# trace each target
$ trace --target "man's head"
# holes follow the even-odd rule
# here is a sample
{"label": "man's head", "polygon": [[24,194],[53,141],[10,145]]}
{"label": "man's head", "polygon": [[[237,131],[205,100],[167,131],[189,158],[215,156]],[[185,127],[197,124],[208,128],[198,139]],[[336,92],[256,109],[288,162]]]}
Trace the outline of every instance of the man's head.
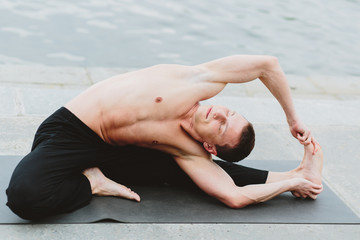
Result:
{"label": "man's head", "polygon": [[212,154],[216,155],[224,160],[233,162],[241,160],[250,154],[254,146],[255,140],[255,133],[252,124],[239,114],[223,106],[200,106],[195,113],[194,120],[194,124],[193,128],[206,150]]}

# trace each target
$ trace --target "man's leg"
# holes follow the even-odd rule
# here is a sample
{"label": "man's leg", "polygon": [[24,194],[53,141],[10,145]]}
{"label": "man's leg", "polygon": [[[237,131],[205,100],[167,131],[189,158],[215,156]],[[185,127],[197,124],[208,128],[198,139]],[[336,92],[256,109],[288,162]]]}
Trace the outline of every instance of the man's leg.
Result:
{"label": "man's leg", "polygon": [[[111,151],[107,151],[107,153],[111,152],[111,154],[107,154],[107,160],[101,165],[99,167],[104,176],[118,183],[128,186],[150,184],[161,184],[165,183],[176,186],[181,186],[194,187],[195,185],[192,181],[180,168],[173,159],[171,155],[156,150],[132,146],[115,148]],[[228,162],[213,160],[227,172],[238,186],[242,186],[250,184],[262,184],[266,182],[268,172],[251,168]],[[86,171],[84,173],[90,178],[91,173],[87,174]]]}
{"label": "man's leg", "polygon": [[[195,186],[190,178],[180,169],[171,156],[165,153],[154,150],[132,146],[127,155],[121,155],[121,161],[117,161],[117,154],[115,150],[112,158],[110,157],[111,160],[99,167],[105,176],[119,183],[131,186],[132,185],[157,184],[168,183],[172,185],[183,186]],[[280,181],[297,177],[304,178],[318,184],[321,184],[322,156],[321,148],[315,155],[312,155],[313,145],[306,145],[303,160],[299,167],[293,170],[286,172],[270,172],[251,168],[228,162],[213,160],[231,176],[237,186],[243,186],[251,184],[262,184]],[[296,193],[292,193],[296,196],[301,197]]]}
{"label": "man's leg", "polygon": [[[12,176],[7,190],[6,191],[8,198],[7,204],[11,210],[19,216],[25,219],[34,220],[58,214],[75,210],[88,204],[92,197],[90,185],[86,177],[81,174],[80,166],[74,166],[71,162],[76,164],[79,159],[71,154],[61,153],[56,149],[46,146],[39,146],[23,159],[16,168]],[[92,165],[86,165],[89,167]]]}
{"label": "man's leg", "polygon": [[256,169],[244,166],[230,162],[226,162],[222,161],[214,160],[217,164],[227,172],[233,180],[236,185],[239,186],[244,186],[252,184],[264,184],[266,181],[268,177],[269,172],[264,170]]}
{"label": "man's leg", "polygon": [[[149,149],[133,146],[121,148],[120,153],[116,150],[106,152],[111,154],[107,157],[107,161],[100,165],[96,171],[100,173],[99,178],[95,181],[105,182],[103,189],[110,188],[115,192],[107,191],[99,195],[111,195],[123,197],[139,201],[139,196],[130,189],[120,184],[125,184],[128,186],[134,185],[155,184],[160,184],[167,183],[171,185],[179,186],[194,187],[195,185],[187,175],[180,169],[171,156],[165,153]],[[321,148],[316,155],[312,155],[313,149],[312,145],[306,146],[303,160],[299,167],[288,172],[269,172],[246,167],[236,164],[215,160],[215,162],[227,172],[238,186],[243,186],[251,184],[263,184],[280,181],[292,178],[304,178],[318,184],[321,183],[322,157]],[[86,174],[90,181],[93,182],[91,173]],[[298,197],[309,197],[307,196],[301,196],[296,192],[292,193]]]}
{"label": "man's leg", "polygon": [[8,198],[7,204],[13,212],[26,219],[38,219],[57,214],[71,211],[86,205],[90,200],[92,196],[91,187],[89,181],[81,172],[85,169],[98,166],[99,148],[104,141],[99,137],[69,111],[65,108],[61,108],[44,121],[40,126],[35,136],[32,150],[17,166],[11,178],[8,189],[6,191]]}

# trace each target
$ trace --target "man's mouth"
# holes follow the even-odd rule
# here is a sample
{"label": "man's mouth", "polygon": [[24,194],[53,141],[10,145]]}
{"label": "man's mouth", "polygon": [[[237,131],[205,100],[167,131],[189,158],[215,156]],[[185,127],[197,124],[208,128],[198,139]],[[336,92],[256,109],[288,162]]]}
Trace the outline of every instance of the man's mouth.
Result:
{"label": "man's mouth", "polygon": [[208,119],[208,117],[213,107],[211,106],[208,110],[206,115],[206,119]]}

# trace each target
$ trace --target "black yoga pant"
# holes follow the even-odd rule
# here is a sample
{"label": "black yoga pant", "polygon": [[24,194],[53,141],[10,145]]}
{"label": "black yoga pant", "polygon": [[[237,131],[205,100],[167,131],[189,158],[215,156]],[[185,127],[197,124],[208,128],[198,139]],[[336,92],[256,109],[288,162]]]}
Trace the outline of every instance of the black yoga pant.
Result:
{"label": "black yoga pant", "polygon": [[[93,167],[99,167],[105,175],[111,179],[127,186],[142,184],[160,184],[167,183],[171,185],[190,186],[195,186],[187,175],[180,169],[170,155],[159,151],[130,145],[123,147],[113,146],[106,143],[94,132],[63,106],[43,122],[36,133],[31,152],[23,158],[15,169],[11,178],[8,189],[6,191],[8,199],[7,204],[12,211],[22,218],[34,220],[62,213],[69,212],[87,205],[90,201],[92,196],[90,184],[87,178],[82,174],[83,170]],[[238,186],[265,183],[269,172],[245,167],[231,163],[215,160],[215,162],[227,172]]]}

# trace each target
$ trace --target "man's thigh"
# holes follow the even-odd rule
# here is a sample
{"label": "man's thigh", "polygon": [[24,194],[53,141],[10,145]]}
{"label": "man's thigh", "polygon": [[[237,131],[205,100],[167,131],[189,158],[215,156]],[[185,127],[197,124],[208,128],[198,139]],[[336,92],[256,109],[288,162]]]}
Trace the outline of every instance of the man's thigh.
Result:
{"label": "man's thigh", "polygon": [[187,179],[187,176],[176,163],[171,155],[157,150],[133,146],[127,146],[125,147],[115,148],[111,151],[104,154],[107,157],[99,167],[105,176],[121,184],[138,185],[169,183],[175,179]]}
{"label": "man's thigh", "polygon": [[18,165],[14,170],[13,177],[19,177],[33,179],[38,181],[38,183],[47,183],[57,181],[61,182],[67,176],[75,174],[81,174],[82,171],[87,168],[94,167],[97,165],[97,150],[94,148],[76,148],[76,146],[66,147],[68,146],[60,146],[49,144],[42,144],[38,146],[21,160]]}
{"label": "man's thigh", "polygon": [[[158,184],[166,183],[178,186],[191,186],[195,185],[192,181],[182,170],[176,163],[171,155],[160,151],[151,149],[134,146],[127,146],[129,147],[114,148],[114,150],[107,152],[107,160],[99,166],[105,176],[119,183],[131,185]],[[238,186],[243,186],[251,184],[262,184],[266,182],[268,172],[243,166],[238,164],[216,160],[213,161],[225,170]]]}

